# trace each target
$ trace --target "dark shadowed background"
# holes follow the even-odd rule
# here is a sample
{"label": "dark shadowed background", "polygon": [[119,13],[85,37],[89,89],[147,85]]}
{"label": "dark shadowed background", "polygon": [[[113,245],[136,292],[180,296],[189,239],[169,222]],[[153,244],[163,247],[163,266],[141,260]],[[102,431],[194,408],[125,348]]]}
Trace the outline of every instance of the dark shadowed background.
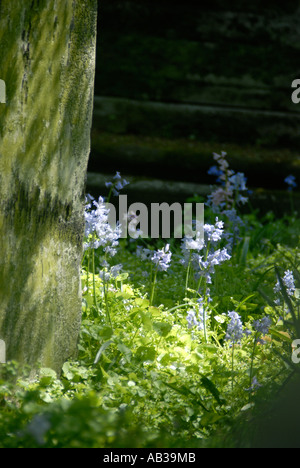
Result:
{"label": "dark shadowed background", "polygon": [[[99,193],[103,186],[103,174],[111,174],[118,170],[136,180],[142,177],[147,178],[148,191],[159,193],[165,200],[166,194],[186,197],[190,190],[205,193],[214,179],[206,173],[213,162],[211,153],[225,151],[234,170],[245,172],[248,178],[248,185],[255,190],[259,204],[264,203],[273,208],[278,202],[277,190],[287,190],[283,179],[292,173],[300,180],[300,106],[292,103],[292,81],[300,77],[299,51],[300,47],[300,15],[299,2],[293,0],[235,1],[214,0],[197,2],[188,0],[102,0],[99,5],[97,63],[94,117],[92,135],[92,150],[89,165],[88,189]],[[165,182],[157,185],[152,179],[184,182],[189,185],[179,186]],[[134,185],[135,198],[142,194],[139,185]]]}

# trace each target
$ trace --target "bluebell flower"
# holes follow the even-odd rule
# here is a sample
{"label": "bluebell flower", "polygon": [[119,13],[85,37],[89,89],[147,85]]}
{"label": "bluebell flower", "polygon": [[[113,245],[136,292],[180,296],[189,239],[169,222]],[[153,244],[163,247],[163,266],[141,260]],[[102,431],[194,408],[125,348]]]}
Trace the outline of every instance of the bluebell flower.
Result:
{"label": "bluebell flower", "polygon": [[252,380],[251,387],[245,390],[247,391],[252,392],[257,390],[262,387],[262,386],[258,381],[256,377],[255,376]]}
{"label": "bluebell flower", "polygon": [[287,178],[283,181],[290,187],[287,189],[291,191],[298,186],[296,182],[296,177],[292,175],[291,175],[287,177],[285,177]]}
{"label": "bluebell flower", "polygon": [[188,264],[190,259],[190,255],[194,252],[199,252],[205,248],[205,241],[203,237],[203,231],[197,223],[195,225],[196,233],[194,237],[190,237],[186,236],[182,239],[182,243],[181,248],[184,258],[181,262],[183,264]]}
{"label": "bluebell flower", "polygon": [[151,260],[151,258],[153,254],[153,250],[151,250],[146,248],[140,247],[142,246],[137,246],[136,253],[137,256],[143,261],[147,260]]}
{"label": "bluebell flower", "polygon": [[110,272],[113,277],[116,278],[120,275],[121,270],[123,269],[123,265],[121,264],[117,264],[119,265],[115,265],[111,267],[111,271]]}
{"label": "bluebell flower", "polygon": [[246,191],[248,190],[246,185],[247,181],[247,179],[244,174],[245,173],[237,173],[235,174],[229,178],[229,181],[233,184],[234,188],[234,190],[242,191]]}
{"label": "bluebell flower", "polygon": [[253,327],[255,330],[263,335],[267,335],[269,333],[269,329],[272,323],[271,317],[267,316],[265,317],[264,317],[260,320],[258,320],[254,321],[253,326]]}
{"label": "bluebell flower", "polygon": [[107,188],[112,189],[112,192],[114,196],[119,196],[119,192],[126,187],[129,183],[126,179],[122,179],[120,172],[116,172],[116,174],[113,178],[114,181],[112,182],[106,182],[105,184]]}
{"label": "bluebell flower", "polygon": [[198,322],[196,314],[194,310],[188,310],[187,314],[188,328],[191,329],[194,327],[199,327],[199,322]]}
{"label": "bluebell flower", "polygon": [[247,204],[248,198],[240,193],[248,191],[247,185],[247,179],[243,173],[235,173],[233,170],[229,169],[229,164],[226,159],[227,154],[223,151],[221,155],[213,153],[214,158],[217,162],[219,167],[215,166],[211,167],[208,172],[209,174],[218,176],[217,182],[221,183],[222,187],[217,187],[213,193],[209,195],[207,205],[211,207],[216,212],[220,212],[224,208],[228,209],[232,208],[236,204]]}
{"label": "bluebell flower", "polygon": [[182,249],[182,250],[186,251],[186,250],[190,251],[192,250],[196,251],[200,251],[205,247],[205,243],[203,239],[202,238],[198,238],[192,239],[194,238],[189,238],[185,237],[182,241],[183,242]]}
{"label": "bluebell flower", "polygon": [[152,255],[151,260],[157,267],[159,272],[160,271],[167,271],[170,266],[172,254],[170,251],[170,245],[168,244],[162,249],[154,252],[153,257]]}
{"label": "bluebell flower", "polygon": [[221,241],[224,233],[224,223],[217,218],[214,225],[204,224],[204,240],[201,238],[192,239],[184,238],[181,247],[183,253],[183,257],[181,261],[183,265],[187,266],[191,263],[193,266],[197,278],[204,277],[207,284],[211,284],[212,280],[211,276],[215,273],[215,266],[219,265],[231,258],[226,248],[215,250],[215,247],[209,248],[210,244],[214,245]]}
{"label": "bluebell flower", "polygon": [[101,270],[99,273],[99,277],[107,282],[108,281],[112,278],[117,278],[120,274],[121,270],[123,269],[123,265],[121,264],[120,264],[110,267],[108,263],[106,261],[102,263],[102,267],[104,267],[104,270]]}
{"label": "bluebell flower", "polygon": [[217,166],[213,166],[207,171],[208,175],[217,176],[218,178],[221,174],[222,176],[222,172]]}
{"label": "bluebell flower", "polygon": [[187,314],[188,328],[191,329],[194,327],[197,327],[199,331],[205,330],[204,329],[204,322],[206,319],[204,306],[204,302],[202,298],[201,298],[197,301],[198,303],[198,309],[197,314],[194,309],[188,310]]}
{"label": "bluebell flower", "polygon": [[205,224],[204,227],[205,236],[210,243],[210,241],[214,242],[217,242],[221,240],[223,234],[224,226],[224,222],[220,221],[216,217],[216,221],[215,225],[211,225]]}
{"label": "bluebell flower", "polygon": [[[286,288],[287,292],[287,294],[291,297],[293,297],[296,290],[294,276],[293,277],[293,272],[289,270],[287,270],[283,278],[283,282]],[[279,280],[278,280],[274,288],[274,292],[277,293],[281,292],[281,288]]]}
{"label": "bluebell flower", "polygon": [[107,207],[102,197],[99,197],[98,202],[89,195],[86,199],[87,203],[86,202],[84,217],[85,215],[85,233],[86,241],[84,245],[85,249],[89,248],[96,249],[102,247],[105,253],[113,257],[117,252],[116,248],[119,244],[119,240],[122,234],[121,226],[118,222],[116,227],[112,228],[109,223],[109,217],[110,211]]}
{"label": "bluebell flower", "polygon": [[207,256],[206,261],[203,256],[195,255],[193,259],[200,269],[197,275],[199,278],[204,276],[207,284],[212,284],[212,277],[215,273],[215,266],[220,265],[225,261],[230,260],[231,256],[228,253],[226,248],[215,251],[211,251]]}
{"label": "bluebell flower", "polygon": [[243,326],[240,315],[237,313],[233,311],[234,312],[228,312],[228,315],[231,320],[230,321],[227,328],[227,332],[225,338],[226,340],[231,342],[231,344],[236,344],[240,342],[243,337]]}
{"label": "bluebell flower", "polygon": [[138,246],[135,254],[143,260],[151,261],[157,267],[157,271],[167,271],[170,266],[172,256],[169,243],[165,247],[160,250],[155,251],[145,248]]}
{"label": "bluebell flower", "polygon": [[213,166],[208,170],[207,174],[213,176],[217,177],[216,182],[218,183],[222,183],[221,177],[223,174],[223,173],[217,166]]}

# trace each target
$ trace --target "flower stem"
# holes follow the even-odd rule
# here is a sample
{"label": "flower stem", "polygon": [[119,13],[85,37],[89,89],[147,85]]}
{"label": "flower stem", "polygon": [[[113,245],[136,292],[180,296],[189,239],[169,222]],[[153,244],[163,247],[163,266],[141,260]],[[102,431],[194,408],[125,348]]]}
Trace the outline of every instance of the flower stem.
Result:
{"label": "flower stem", "polygon": [[157,279],[158,268],[155,269],[154,277],[152,282],[152,286],[150,300],[150,307],[152,306],[155,292],[156,281]]}
{"label": "flower stem", "polygon": [[98,312],[99,312],[97,300],[96,295],[95,275],[95,252],[93,248],[92,255],[92,265],[93,283],[93,290],[94,304]]}
{"label": "flower stem", "polygon": [[112,194],[114,186],[115,185],[112,185],[109,192],[106,203],[107,205],[111,202],[110,201]]}
{"label": "flower stem", "polygon": [[231,386],[233,392],[234,386],[234,355],[235,345],[233,342],[232,347],[232,377]]}
{"label": "flower stem", "polygon": [[187,292],[189,281],[190,271],[191,267],[192,251],[190,251],[189,260],[188,264],[186,277],[185,290],[185,297],[187,297]]}
{"label": "flower stem", "polygon": [[88,252],[88,263],[86,273],[86,282],[87,294],[89,291],[89,278],[90,262],[91,250],[89,247]]}
{"label": "flower stem", "polygon": [[204,290],[203,295],[204,299],[203,310],[203,327],[204,333],[205,343],[207,343],[207,335],[206,318],[206,306],[208,303],[206,295],[207,287],[207,283],[205,279],[204,284]]}
{"label": "flower stem", "polygon": [[203,326],[205,342],[207,345],[207,335],[206,318],[206,304],[204,304],[203,309]]}
{"label": "flower stem", "polygon": [[258,335],[259,334],[256,334],[254,339],[254,343],[253,348],[251,360],[250,373],[250,384],[249,388],[251,388],[252,384],[253,376],[254,360],[255,352],[258,341],[257,339]]}
{"label": "flower stem", "polygon": [[106,267],[104,270],[103,280],[104,296],[106,312],[106,316],[107,320],[110,325],[112,330],[113,330],[113,328],[110,314],[108,302],[108,289],[106,286],[106,277],[105,279]]}

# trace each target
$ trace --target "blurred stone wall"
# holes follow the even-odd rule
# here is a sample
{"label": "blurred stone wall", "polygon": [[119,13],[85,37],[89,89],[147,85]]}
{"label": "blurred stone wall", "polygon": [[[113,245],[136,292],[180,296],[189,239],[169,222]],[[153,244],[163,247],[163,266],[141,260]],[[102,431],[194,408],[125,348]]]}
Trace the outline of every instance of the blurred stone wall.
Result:
{"label": "blurred stone wall", "polygon": [[153,175],[159,166],[162,177],[195,180],[207,181],[206,171],[210,164],[212,151],[228,151],[236,170],[246,170],[261,184],[266,174],[271,174],[273,183],[278,184],[286,172],[299,173],[298,149],[300,141],[300,105],[291,103],[292,81],[300,76],[300,14],[299,3],[293,0],[271,0],[247,2],[243,0],[226,1],[216,0],[198,2],[187,0],[102,0],[99,4],[99,22],[94,119],[90,167],[92,171],[121,169],[129,172]]}

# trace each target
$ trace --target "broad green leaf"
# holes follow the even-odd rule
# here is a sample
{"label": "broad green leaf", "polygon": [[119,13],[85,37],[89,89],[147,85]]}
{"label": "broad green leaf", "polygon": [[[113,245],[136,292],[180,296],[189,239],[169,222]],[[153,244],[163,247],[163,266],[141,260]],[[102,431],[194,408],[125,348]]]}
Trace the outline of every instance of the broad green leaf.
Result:
{"label": "broad green leaf", "polygon": [[72,380],[74,375],[74,373],[71,366],[69,362],[65,362],[62,368],[64,375],[65,376],[67,380]]}
{"label": "broad green leaf", "polygon": [[188,396],[192,396],[193,400],[196,404],[199,404],[205,411],[209,411],[207,409],[202,402],[200,397],[195,395],[196,394],[192,393],[190,389],[182,385],[179,386],[169,382],[169,383],[164,381],[163,383],[168,387],[180,394],[187,397]]}
{"label": "broad green leaf", "polygon": [[150,361],[154,361],[156,357],[156,351],[154,347],[148,347],[142,346],[138,348],[135,354],[135,357],[138,361],[143,362]]}
{"label": "broad green leaf", "polygon": [[112,341],[107,341],[109,342],[105,342],[100,348],[95,358],[94,363],[95,364],[97,364],[99,361],[103,352],[112,344]]}
{"label": "broad green leaf", "polygon": [[103,340],[108,340],[112,337],[114,333],[111,327],[105,326],[99,330],[99,335]]}
{"label": "broad green leaf", "polygon": [[137,306],[142,309],[147,309],[149,306],[149,300],[147,299],[139,298],[135,298],[135,301],[134,301]]}
{"label": "broad green leaf", "polygon": [[148,314],[140,310],[139,313],[142,320],[143,325],[144,327],[147,331],[151,331],[153,328],[152,320],[151,319]]}
{"label": "broad green leaf", "polygon": [[169,334],[172,328],[172,325],[162,322],[154,322],[153,324],[153,328],[160,336],[165,337]]}
{"label": "broad green leaf", "polygon": [[130,360],[131,354],[132,356],[132,351],[125,345],[122,343],[118,343],[117,347],[122,354],[126,356],[127,360]]}
{"label": "broad green leaf", "polygon": [[245,238],[242,249],[240,260],[240,264],[242,265],[246,265],[247,261],[248,251],[249,253],[250,242],[251,238],[249,237],[245,237]]}
{"label": "broad green leaf", "polygon": [[201,378],[201,383],[213,396],[217,402],[218,404],[222,405],[226,402],[222,399],[219,391],[213,382],[205,376],[203,375]]}
{"label": "broad green leaf", "polygon": [[49,385],[55,381],[57,377],[57,376],[56,372],[52,369],[48,368],[42,368],[40,371],[40,378],[39,382],[41,386],[45,387]]}
{"label": "broad green leaf", "polygon": [[115,281],[122,282],[128,279],[129,275],[128,273],[123,273],[119,275],[115,278],[117,280]]}
{"label": "broad green leaf", "polygon": [[287,342],[292,343],[292,339],[288,333],[286,332],[281,331],[274,329],[276,328],[271,327],[270,330],[271,335],[282,341],[283,341]]}
{"label": "broad green leaf", "polygon": [[204,427],[215,423],[221,419],[222,417],[222,416],[216,413],[210,412],[204,414],[201,419],[201,423]]}

